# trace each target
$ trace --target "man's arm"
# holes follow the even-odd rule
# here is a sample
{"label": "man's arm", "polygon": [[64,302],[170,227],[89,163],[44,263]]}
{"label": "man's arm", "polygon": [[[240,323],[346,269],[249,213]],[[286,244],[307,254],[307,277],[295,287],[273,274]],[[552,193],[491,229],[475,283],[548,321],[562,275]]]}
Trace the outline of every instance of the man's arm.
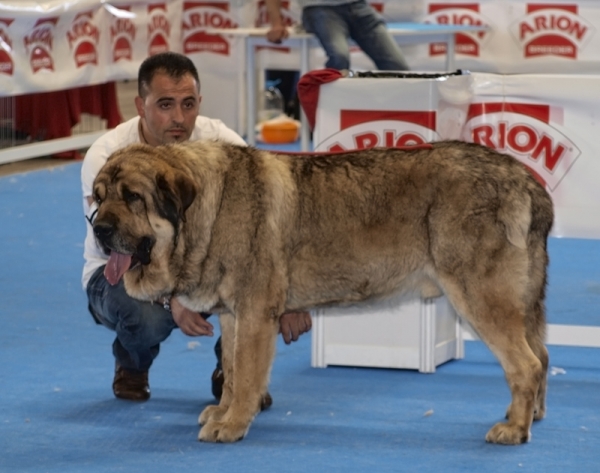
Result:
{"label": "man's arm", "polygon": [[[172,298],[170,301],[172,315],[175,322],[184,334],[191,336],[213,336],[213,326],[198,313],[190,310],[182,306],[176,298]],[[289,344],[293,341],[297,341],[299,336],[311,330],[312,322],[309,312],[289,312],[282,315],[280,319],[280,332],[285,343]]]}
{"label": "man's arm", "polygon": [[190,336],[213,336],[213,331],[214,327],[199,314],[186,308],[180,304],[176,297],[175,297],[170,300],[171,311],[174,320],[177,325],[184,334]]}
{"label": "man's arm", "polygon": [[280,318],[280,332],[285,343],[289,344],[293,341],[297,341],[300,335],[310,330],[312,326],[312,321],[309,312],[289,312],[283,314]]}
{"label": "man's arm", "polygon": [[289,35],[284,23],[283,17],[281,14],[281,0],[265,0],[266,7],[271,28],[267,33],[267,40],[274,43],[281,43],[283,39],[287,38]]}

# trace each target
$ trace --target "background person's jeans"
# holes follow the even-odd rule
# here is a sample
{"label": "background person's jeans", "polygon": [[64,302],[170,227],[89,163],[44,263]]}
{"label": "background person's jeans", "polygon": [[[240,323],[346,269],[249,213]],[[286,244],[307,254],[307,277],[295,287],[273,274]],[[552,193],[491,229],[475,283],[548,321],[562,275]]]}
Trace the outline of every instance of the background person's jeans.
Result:
{"label": "background person's jeans", "polygon": [[117,361],[123,368],[136,371],[147,371],[159,352],[159,344],[167,338],[176,326],[172,316],[161,304],[139,301],[127,295],[122,279],[116,286],[111,286],[104,276],[104,265],[92,275],[87,287],[87,292],[90,311],[96,320],[103,325],[116,332],[116,338],[113,344],[113,353]]}
{"label": "background person's jeans", "polygon": [[340,70],[350,69],[350,52],[348,38],[353,39],[356,43],[373,61],[379,70],[409,70],[408,65],[399,47],[394,40],[388,33],[383,18],[363,0],[337,6],[316,6],[303,8],[302,21],[305,30],[316,35],[328,57],[325,67]]}

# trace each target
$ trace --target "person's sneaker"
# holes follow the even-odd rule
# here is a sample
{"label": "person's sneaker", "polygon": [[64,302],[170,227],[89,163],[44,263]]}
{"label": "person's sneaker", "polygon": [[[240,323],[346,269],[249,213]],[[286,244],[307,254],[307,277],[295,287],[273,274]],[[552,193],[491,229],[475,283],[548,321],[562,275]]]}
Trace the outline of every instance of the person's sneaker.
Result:
{"label": "person's sneaker", "polygon": [[[211,388],[213,396],[218,400],[220,400],[222,393],[224,381],[224,374],[222,370],[216,367],[211,377]],[[260,407],[261,411],[263,411],[271,407],[273,401],[271,395],[267,392],[262,398]]]}
{"label": "person's sneaker", "polygon": [[144,372],[139,372],[128,370],[122,367],[117,363],[115,367],[115,374],[113,382],[113,392],[116,398],[134,401],[147,401],[150,397],[150,390],[148,380],[148,371]]}

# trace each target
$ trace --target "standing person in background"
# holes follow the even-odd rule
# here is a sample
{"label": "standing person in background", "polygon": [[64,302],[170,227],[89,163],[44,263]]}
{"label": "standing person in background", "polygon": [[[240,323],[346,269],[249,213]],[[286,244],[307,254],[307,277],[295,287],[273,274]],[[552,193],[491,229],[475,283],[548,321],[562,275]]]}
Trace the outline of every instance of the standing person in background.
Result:
{"label": "standing person in background", "polygon": [[[384,19],[364,0],[297,0],[302,10],[302,25],[306,31],[315,35],[326,52],[328,59],[324,67],[340,70],[350,70],[350,39],[354,41],[375,64],[379,70],[388,70],[403,71],[409,69],[401,50],[387,30]],[[289,36],[281,14],[281,0],[265,0],[271,26],[266,38],[273,43],[280,43]]]}
{"label": "standing person in background", "polygon": [[[144,143],[153,146],[197,140],[220,140],[239,145],[247,145],[240,136],[220,121],[198,115],[201,100],[199,76],[193,62],[184,55],[168,52],[149,57],[141,64],[138,75],[138,96],[134,99],[138,115],[101,136],[88,150],[83,161],[81,173],[84,213],[88,222],[84,248],[84,265],[82,282],[88,296],[89,310],[96,321],[117,333],[112,347],[115,360],[115,373],[113,383],[113,393],[117,398],[143,402],[150,398],[148,371],[159,352],[160,345],[177,326],[187,336],[213,335],[213,327],[206,319],[210,314],[200,314],[184,308],[175,297],[168,301],[144,302],[132,298],[126,293],[122,280],[114,286],[109,283],[105,275],[108,258],[95,241],[92,224],[97,206],[93,198],[93,182],[99,171],[112,153],[133,143]],[[298,336],[311,329],[310,315],[305,312],[283,314],[280,319],[280,331],[286,343],[297,340]],[[212,376],[212,393],[219,400],[224,380],[221,364],[220,337],[215,347],[217,366]],[[268,393],[262,398],[261,409],[270,407],[272,400]]]}

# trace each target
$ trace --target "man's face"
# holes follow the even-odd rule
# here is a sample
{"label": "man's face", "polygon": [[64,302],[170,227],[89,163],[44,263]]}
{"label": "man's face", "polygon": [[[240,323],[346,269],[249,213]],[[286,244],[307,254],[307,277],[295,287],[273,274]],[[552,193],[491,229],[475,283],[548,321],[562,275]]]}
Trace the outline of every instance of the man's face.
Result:
{"label": "man's face", "polygon": [[188,141],[194,128],[196,118],[198,114],[201,97],[198,92],[198,84],[191,74],[187,74],[178,79],[174,79],[165,73],[159,71],[154,76],[148,88],[146,98],[136,97],[135,102],[138,113],[141,118],[143,135],[141,139],[154,146],[166,144]]}

